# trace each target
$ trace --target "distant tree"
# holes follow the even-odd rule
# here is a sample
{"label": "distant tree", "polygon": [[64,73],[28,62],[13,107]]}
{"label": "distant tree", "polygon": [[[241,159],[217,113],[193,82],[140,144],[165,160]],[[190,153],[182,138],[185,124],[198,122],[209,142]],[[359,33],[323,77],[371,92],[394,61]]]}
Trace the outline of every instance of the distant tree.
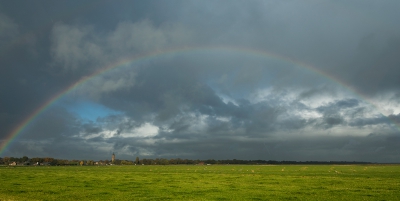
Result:
{"label": "distant tree", "polygon": [[119,159],[115,159],[113,164],[117,165],[121,165],[121,160]]}
{"label": "distant tree", "polygon": [[50,165],[55,166],[53,165],[58,165],[58,160],[57,159],[53,159],[50,163],[49,161]]}
{"label": "distant tree", "polygon": [[209,159],[204,162],[207,164],[214,164],[217,162],[213,159]]}
{"label": "distant tree", "polygon": [[150,159],[142,159],[141,162],[141,164],[150,165],[152,164],[152,160]]}
{"label": "distant tree", "polygon": [[135,164],[139,164],[139,157],[136,157]]}
{"label": "distant tree", "polygon": [[30,159],[26,156],[24,156],[23,155],[22,160],[21,162],[25,162],[29,160]]}
{"label": "distant tree", "polygon": [[77,160],[70,160],[69,162],[68,160],[68,165],[79,165],[79,161]]}
{"label": "distant tree", "polygon": [[4,163],[8,165],[10,161],[10,157],[4,157],[3,160]]}
{"label": "distant tree", "polygon": [[55,162],[55,165],[68,165],[69,163],[69,161],[68,160],[58,159],[59,160],[54,160],[53,163]]}
{"label": "distant tree", "polygon": [[51,163],[54,159],[55,158],[53,158],[47,157],[42,160],[45,162]]}
{"label": "distant tree", "polygon": [[35,158],[31,158],[31,159],[32,164],[36,164],[41,161],[40,160],[40,159],[36,157]]}
{"label": "distant tree", "polygon": [[13,157],[10,157],[10,162],[14,162],[17,161],[17,158]]}
{"label": "distant tree", "polygon": [[161,163],[163,164],[161,165],[169,165],[169,161],[166,159],[162,159]]}
{"label": "distant tree", "polygon": [[82,161],[79,162],[80,166],[81,166],[85,163]]}
{"label": "distant tree", "polygon": [[133,161],[123,160],[121,161],[121,165],[133,165]]}

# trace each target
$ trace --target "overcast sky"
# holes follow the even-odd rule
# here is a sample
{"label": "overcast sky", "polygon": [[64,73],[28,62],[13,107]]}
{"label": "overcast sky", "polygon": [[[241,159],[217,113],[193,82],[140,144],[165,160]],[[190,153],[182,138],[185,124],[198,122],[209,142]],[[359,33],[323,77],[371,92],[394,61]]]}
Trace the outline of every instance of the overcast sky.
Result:
{"label": "overcast sky", "polygon": [[[39,1],[14,1],[0,0],[0,138],[3,151],[0,156],[50,157],[68,159],[110,159],[113,151],[118,159],[153,158],[223,159],[300,160],[392,162],[400,162],[400,0],[374,1],[361,0],[347,1],[236,1],[230,0],[112,1]],[[8,143],[10,134],[40,107],[46,107],[20,131],[12,142]],[[88,79],[49,105],[44,104],[82,79]],[[97,72],[108,67],[116,67],[104,73],[92,76]],[[154,55],[141,60],[137,59],[147,55]]]}

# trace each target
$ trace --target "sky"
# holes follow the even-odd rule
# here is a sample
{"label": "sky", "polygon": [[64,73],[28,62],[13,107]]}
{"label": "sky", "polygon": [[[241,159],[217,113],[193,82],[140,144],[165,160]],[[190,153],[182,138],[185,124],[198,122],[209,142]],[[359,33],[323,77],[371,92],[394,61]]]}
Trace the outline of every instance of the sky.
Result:
{"label": "sky", "polygon": [[400,163],[400,25],[400,0],[374,1],[370,0],[334,1],[296,1],[174,0],[166,1],[146,0],[88,1],[62,0],[12,1],[0,0],[0,156],[103,160],[110,159],[113,152],[117,159],[156,158],[221,159],[319,161],[358,161],[392,163]]}

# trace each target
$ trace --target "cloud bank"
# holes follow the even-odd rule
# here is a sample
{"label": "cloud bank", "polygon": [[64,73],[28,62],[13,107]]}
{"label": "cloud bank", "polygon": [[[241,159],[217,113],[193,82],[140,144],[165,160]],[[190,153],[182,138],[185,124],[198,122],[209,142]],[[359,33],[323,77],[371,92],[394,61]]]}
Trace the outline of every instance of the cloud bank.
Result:
{"label": "cloud bank", "polygon": [[[89,3],[85,9],[78,9],[76,2],[57,2],[74,15],[56,15],[50,12],[47,21],[40,17],[33,19],[35,12],[30,10],[25,17],[19,12],[12,12],[18,7],[10,2],[0,9],[0,32],[1,56],[0,94],[2,98],[0,106],[0,139],[4,141],[11,131],[30,114],[59,92],[100,70],[112,66],[116,68],[95,76],[64,95],[33,120],[3,152],[0,156],[11,155],[48,156],[71,159],[75,158],[106,159],[114,151],[120,159],[133,159],[137,156],[150,158],[231,159],[302,160],[335,160],[385,162],[398,162],[400,125],[399,76],[400,29],[397,25],[399,3],[395,1],[376,2],[372,1],[354,2],[310,2],[306,3],[261,1],[246,2],[236,1],[175,1],[167,3],[127,2],[117,6],[109,3]],[[120,63],[131,58],[144,58],[144,55],[154,55],[146,59]],[[41,4],[32,2],[34,8]]]}

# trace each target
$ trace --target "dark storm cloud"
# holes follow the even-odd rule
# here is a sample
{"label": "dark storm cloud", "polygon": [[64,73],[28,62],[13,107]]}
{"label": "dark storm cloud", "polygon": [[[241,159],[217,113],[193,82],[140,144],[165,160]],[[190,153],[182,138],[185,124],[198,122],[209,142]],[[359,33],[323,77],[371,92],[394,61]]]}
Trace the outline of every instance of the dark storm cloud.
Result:
{"label": "dark storm cloud", "polygon": [[270,140],[262,139],[246,140],[230,138],[200,138],[195,140],[171,141],[163,141],[153,144],[146,144],[144,141],[135,139],[122,141],[117,142],[114,148],[121,152],[122,157],[124,155],[122,151],[125,147],[135,154],[150,157],[157,157],[174,158],[182,156],[186,158],[221,159],[229,158],[232,154],[238,159],[257,159],[261,158],[291,160],[297,160],[310,161],[314,160],[327,161],[339,161],[343,160],[352,161],[369,161],[371,157],[383,157],[375,161],[389,161],[394,162],[397,158],[397,153],[396,143],[392,142],[388,143],[388,139],[393,139],[397,135],[390,134],[388,135],[379,134],[363,137],[336,137],[328,136],[303,139],[301,138],[289,140]]}
{"label": "dark storm cloud", "polygon": [[83,130],[86,134],[93,134],[100,133],[102,130],[102,128],[96,125],[91,122],[92,123],[87,123],[83,125],[82,124]]}
{"label": "dark storm cloud", "polygon": [[[22,7],[19,2],[5,1],[0,4],[0,132],[1,140],[34,111],[56,94],[99,69],[126,58],[183,47],[224,46],[225,50],[209,50],[186,52],[131,64],[98,76],[77,87],[33,121],[7,150],[7,154],[46,156],[50,154],[62,158],[104,159],[114,151],[121,157],[151,157],[271,159],[282,160],[337,160],[396,161],[398,132],[393,130],[394,122],[399,123],[400,49],[399,2],[351,1],[297,2],[275,1],[170,1],[166,2],[122,1],[118,3],[91,1],[30,2]],[[105,115],[91,121],[85,120],[59,105],[68,102],[73,103],[81,101],[92,102],[119,112],[115,115]],[[270,52],[287,59],[256,55],[248,49]],[[236,47],[242,51],[229,51],[229,47]]]}
{"label": "dark storm cloud", "polygon": [[329,115],[324,115],[323,119],[322,120],[322,126],[325,128],[330,128],[336,125],[338,125],[344,123],[344,121],[343,117],[338,114],[331,114]]}
{"label": "dark storm cloud", "polygon": [[400,124],[400,114],[395,115],[391,114],[393,115],[389,115],[388,118],[392,121],[398,124]]}
{"label": "dark storm cloud", "polygon": [[386,123],[390,123],[389,119],[386,117],[379,117],[375,118],[366,118],[356,119],[352,120],[349,124],[351,126],[359,126],[374,125]]}
{"label": "dark storm cloud", "polygon": [[[235,126],[244,126],[249,134],[260,133],[274,129],[274,124],[280,113],[284,112],[284,108],[270,105],[270,103],[265,102],[254,104],[243,102],[236,106],[231,103],[224,103],[221,99],[211,87],[200,83],[200,79],[191,72],[192,68],[179,68],[164,62],[163,65],[156,68],[147,68],[142,70],[138,75],[136,81],[138,84],[131,89],[118,91],[103,99],[105,103],[117,110],[123,110],[134,119],[138,121],[147,121],[144,115],[150,112],[157,114],[155,119],[160,125],[166,122],[171,122],[169,128],[174,130],[177,133],[185,132],[191,125],[196,124],[197,120],[190,117],[193,112],[198,115],[208,115],[207,119],[210,123],[214,121],[215,117],[224,117],[231,118],[232,123],[239,123]],[[121,100],[130,100],[129,102],[125,102],[120,103]],[[215,130],[215,124],[210,129]],[[180,115],[182,118],[175,119]]]}
{"label": "dark storm cloud", "polygon": [[346,78],[347,79],[353,79],[351,77],[357,76],[358,78],[355,84],[361,89],[366,92],[371,93],[381,92],[386,90],[395,91],[399,83],[398,77],[400,73],[397,68],[400,63],[400,59],[396,56],[400,51],[400,34],[398,30],[394,36],[390,36],[386,41],[378,42],[383,44],[376,44],[374,40],[379,40],[373,35],[360,41],[357,53],[349,65],[360,67],[351,70]]}
{"label": "dark storm cloud", "polygon": [[[356,107],[359,105],[359,101],[356,99],[347,99],[343,100],[339,100],[335,102],[327,103],[329,104],[321,106],[315,109],[324,115],[323,116],[321,120],[323,121],[319,123],[319,126],[321,126],[325,128],[330,128],[337,125],[343,124],[347,123],[341,113],[344,109],[345,110],[351,109]],[[354,117],[354,112],[351,111],[351,112]],[[357,107],[357,111],[358,113],[358,109]]]}
{"label": "dark storm cloud", "polygon": [[329,111],[339,111],[343,109],[352,108],[358,106],[359,102],[357,99],[346,99],[344,100],[340,100],[333,102],[326,104],[328,105],[321,106],[315,109],[323,113]]}
{"label": "dark storm cloud", "polygon": [[5,47],[3,46],[9,43],[7,42],[13,39],[19,34],[18,25],[14,22],[10,18],[3,14],[0,14],[0,27],[2,31],[0,35],[0,40],[2,43],[2,47]]}
{"label": "dark storm cloud", "polygon": [[75,134],[75,133],[79,131],[80,123],[77,118],[72,115],[66,111],[58,108],[53,108],[55,109],[50,109],[49,113],[44,114],[43,118],[37,120],[32,126],[23,136],[25,138],[36,139],[40,140],[41,139],[58,138],[62,138],[66,136],[71,136]]}
{"label": "dark storm cloud", "polygon": [[337,93],[337,92],[332,86],[326,85],[319,85],[321,86],[317,86],[308,88],[300,93],[298,98],[301,100],[302,99],[306,99],[318,96],[328,95],[336,95]]}

